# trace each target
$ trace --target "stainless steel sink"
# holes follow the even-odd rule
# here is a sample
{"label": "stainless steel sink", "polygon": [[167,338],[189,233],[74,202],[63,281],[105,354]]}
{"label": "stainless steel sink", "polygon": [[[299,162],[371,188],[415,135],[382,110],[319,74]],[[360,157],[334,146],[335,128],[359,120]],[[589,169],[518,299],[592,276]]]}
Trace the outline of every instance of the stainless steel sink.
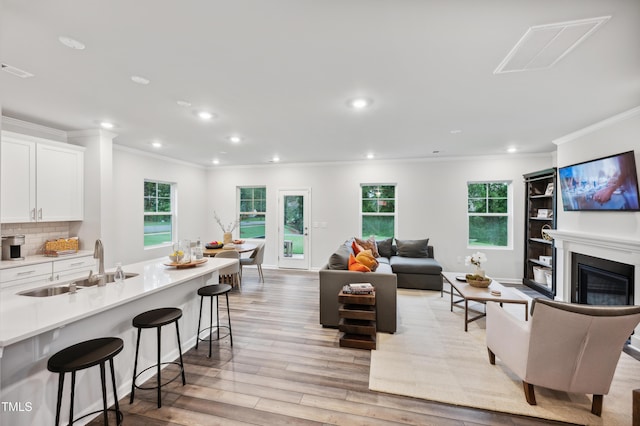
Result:
{"label": "stainless steel sink", "polygon": [[[86,278],[82,279],[75,280],[76,285],[79,287],[89,287],[98,285],[98,280]],[[109,272],[104,274],[104,283],[111,283],[115,282],[115,277],[114,279],[115,272]],[[125,272],[125,280],[139,275],[140,274],[134,273]]]}
{"label": "stainless steel sink", "polygon": [[[74,284],[79,292],[82,288],[95,286],[99,283],[97,280],[89,280],[89,278],[74,280],[68,284],[54,286],[31,290],[26,290],[17,294],[20,295],[35,297],[48,297],[62,294],[69,293]],[[104,277],[105,283],[111,283],[115,282],[113,271],[105,274]],[[125,273],[125,279],[131,278],[140,275],[136,273]]]}
{"label": "stainless steel sink", "polygon": [[71,289],[69,285],[65,285],[63,286],[56,286],[25,291],[19,293],[17,294],[21,295],[36,297],[47,297],[54,296],[62,294],[69,293]]}

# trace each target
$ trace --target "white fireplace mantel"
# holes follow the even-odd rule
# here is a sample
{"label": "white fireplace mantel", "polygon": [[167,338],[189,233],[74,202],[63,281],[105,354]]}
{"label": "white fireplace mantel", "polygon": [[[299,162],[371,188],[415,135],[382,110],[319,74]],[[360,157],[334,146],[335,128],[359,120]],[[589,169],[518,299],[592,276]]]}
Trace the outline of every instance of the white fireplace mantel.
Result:
{"label": "white fireplace mantel", "polygon": [[[557,250],[556,255],[556,300],[571,302],[571,257],[573,253],[577,253],[628,264],[634,266],[634,305],[640,305],[640,240],[623,238],[615,236],[577,231],[567,231],[558,229],[544,231],[553,238]],[[640,325],[631,340],[634,347],[640,349]]]}
{"label": "white fireplace mantel", "polygon": [[556,248],[562,248],[565,242],[569,242],[594,246],[604,249],[625,252],[632,254],[640,254],[640,240],[625,239],[608,235],[560,230],[544,230],[548,234],[556,241]]}

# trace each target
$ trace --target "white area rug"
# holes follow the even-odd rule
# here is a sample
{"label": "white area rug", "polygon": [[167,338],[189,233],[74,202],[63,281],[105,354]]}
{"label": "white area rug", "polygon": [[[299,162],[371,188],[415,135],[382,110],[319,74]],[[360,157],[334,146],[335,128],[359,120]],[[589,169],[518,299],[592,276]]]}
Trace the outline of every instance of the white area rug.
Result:
{"label": "white area rug", "polygon": [[[372,350],[369,387],[372,390],[458,405],[580,424],[597,425],[632,425],[632,390],[640,386],[640,363],[623,352],[609,394],[604,397],[603,414],[601,418],[590,413],[592,397],[582,394],[571,394],[535,387],[537,406],[530,406],[525,399],[521,382],[498,358],[495,365],[489,364],[485,340],[485,319],[470,323],[468,332],[464,332],[464,312],[460,308],[450,312],[448,293],[442,299],[439,292],[432,292],[398,289],[398,330],[395,334],[377,333],[377,350]],[[510,312],[523,319],[525,310],[522,305],[504,305]]]}

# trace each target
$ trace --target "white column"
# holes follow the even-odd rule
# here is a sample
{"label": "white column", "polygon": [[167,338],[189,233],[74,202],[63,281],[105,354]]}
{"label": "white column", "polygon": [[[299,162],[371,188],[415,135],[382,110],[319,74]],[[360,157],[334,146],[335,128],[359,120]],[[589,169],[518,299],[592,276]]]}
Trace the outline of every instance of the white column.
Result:
{"label": "white column", "polygon": [[99,129],[92,130],[74,131],[68,133],[68,142],[85,147],[85,179],[84,184],[85,192],[84,197],[85,201],[84,218],[83,222],[71,222],[70,227],[71,233],[77,235],[81,242],[81,248],[92,250],[96,239],[101,239],[105,249],[105,267],[113,267],[113,252],[110,248],[116,247],[113,240],[114,218],[113,171],[112,158],[113,140],[117,135],[111,132]]}

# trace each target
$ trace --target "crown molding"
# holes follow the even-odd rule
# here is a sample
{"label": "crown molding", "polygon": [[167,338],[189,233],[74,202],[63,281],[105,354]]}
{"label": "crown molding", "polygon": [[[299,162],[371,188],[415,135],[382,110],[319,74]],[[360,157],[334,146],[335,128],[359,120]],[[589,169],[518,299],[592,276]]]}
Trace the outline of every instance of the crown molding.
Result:
{"label": "crown molding", "polygon": [[127,152],[137,155],[148,157],[164,161],[186,166],[193,167],[206,170],[206,167],[198,164],[185,161],[154,153],[150,153],[145,151],[124,146],[113,143],[113,149],[115,150]]}
{"label": "crown molding", "polygon": [[2,116],[2,127],[9,126],[26,131],[49,135],[66,141],[67,137],[67,132],[57,129],[21,120],[6,116]]}
{"label": "crown molding", "polygon": [[586,135],[597,131],[604,128],[609,127],[615,124],[626,120],[640,114],[640,106],[634,108],[601,121],[569,134],[556,139],[552,141],[554,144],[559,145],[575,140]]}

